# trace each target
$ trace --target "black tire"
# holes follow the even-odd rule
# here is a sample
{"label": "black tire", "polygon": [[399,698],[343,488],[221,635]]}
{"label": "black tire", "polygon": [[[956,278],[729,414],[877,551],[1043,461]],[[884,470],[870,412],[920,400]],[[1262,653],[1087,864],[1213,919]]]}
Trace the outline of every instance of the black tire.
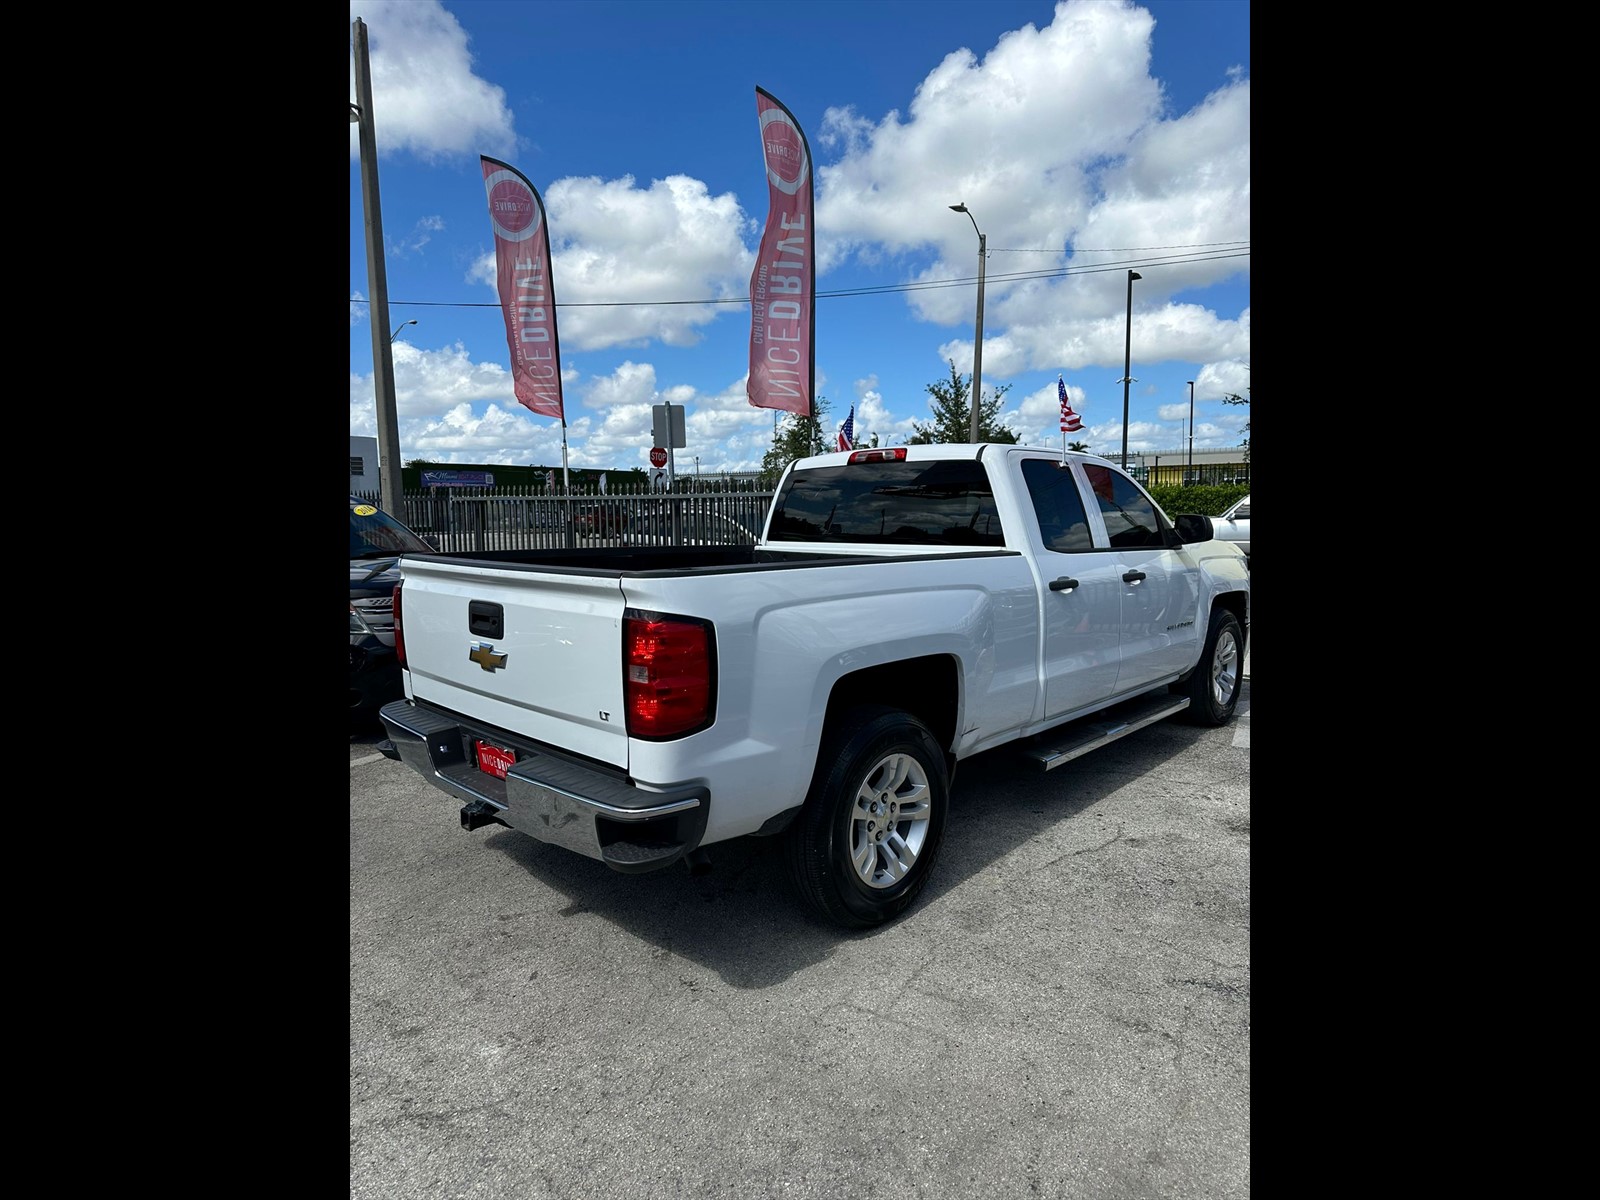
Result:
{"label": "black tire", "polygon": [[1203,652],[1199,663],[1187,681],[1172,689],[1188,696],[1191,705],[1180,715],[1189,724],[1210,727],[1226,724],[1234,715],[1242,682],[1244,650],[1241,626],[1233,613],[1225,609],[1218,609],[1212,615]]}
{"label": "black tire", "polygon": [[926,885],[940,846],[948,805],[948,782],[944,754],[927,725],[905,712],[881,707],[852,710],[826,737],[806,804],[787,833],[790,874],[803,900],[816,914],[838,925],[855,929],[874,927],[906,911]]}

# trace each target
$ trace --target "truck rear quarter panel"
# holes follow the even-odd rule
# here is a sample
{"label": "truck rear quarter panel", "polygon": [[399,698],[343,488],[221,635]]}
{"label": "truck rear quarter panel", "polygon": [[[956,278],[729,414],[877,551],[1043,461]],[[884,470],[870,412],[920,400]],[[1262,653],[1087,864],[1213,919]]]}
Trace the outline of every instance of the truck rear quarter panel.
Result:
{"label": "truck rear quarter panel", "polygon": [[858,671],[931,656],[950,655],[960,665],[950,678],[966,681],[966,692],[953,697],[959,713],[955,751],[970,738],[1026,723],[1034,711],[1039,687],[1037,601],[1032,570],[1019,554],[1001,553],[810,566],[802,572],[759,572],[700,578],[642,577],[623,580],[628,608],[711,618],[717,630],[717,715],[712,727],[671,742],[630,742],[629,773],[646,786],[716,780],[704,843],[752,833],[770,817],[803,802],[811,781],[831,695],[841,679]]}

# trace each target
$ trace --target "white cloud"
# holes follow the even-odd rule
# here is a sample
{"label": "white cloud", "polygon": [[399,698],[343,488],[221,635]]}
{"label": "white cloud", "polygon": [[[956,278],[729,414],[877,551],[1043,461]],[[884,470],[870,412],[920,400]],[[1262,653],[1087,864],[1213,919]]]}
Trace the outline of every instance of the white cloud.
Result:
{"label": "white cloud", "polygon": [[[617,346],[645,346],[655,340],[669,346],[692,346],[700,340],[702,328],[728,312],[730,306],[683,304],[684,299],[737,299],[731,311],[744,313],[753,254],[741,241],[750,223],[731,194],[712,197],[702,182],[679,175],[638,188],[631,176],[605,182],[594,177],[558,179],[544,196],[550,229],[560,231],[550,249],[560,311],[562,347],[593,351]],[[468,278],[485,285],[491,298],[497,299],[495,252],[491,246],[470,267]],[[575,307],[604,302],[604,307]]]}
{"label": "white cloud", "polygon": [[[909,319],[935,327],[927,379],[944,378],[949,359],[965,371],[972,360],[977,237],[970,219],[947,205],[966,203],[987,238],[983,375],[987,387],[1033,370],[1062,371],[1088,429],[1075,440],[1121,439],[1121,411],[1106,412],[1108,397],[1085,394],[1073,374],[1123,367],[1127,261],[1167,258],[1133,285],[1134,363],[1198,362],[1196,400],[1208,403],[1196,434],[1249,420],[1243,405],[1216,412],[1222,394],[1249,390],[1250,312],[1220,312],[1195,300],[1205,286],[1249,270],[1249,261],[1197,248],[1250,239],[1250,80],[1236,71],[1192,111],[1172,115],[1149,65],[1153,18],[1132,4],[1058,3],[1048,23],[1007,32],[989,49],[953,51],[929,71],[904,109],[866,115],[846,106],[828,109],[812,142],[825,159],[817,167],[818,286],[852,258],[887,265],[905,282],[968,281],[904,294]],[[603,465],[644,465],[650,442],[650,407],[668,397],[690,409],[691,441],[748,469],[758,464],[770,438],[772,414],[747,405],[743,374],[714,381],[658,378],[673,349],[699,344],[721,319],[741,321],[765,197],[745,197],[759,215],[686,173],[640,182],[631,175],[558,177],[542,193],[550,218],[572,455]],[[478,75],[467,32],[436,0],[361,0],[350,8],[370,25],[375,89],[381,94],[380,150],[430,160],[487,153],[510,158],[519,142],[504,88]],[[476,448],[500,437],[542,462],[560,459],[560,427],[516,405],[507,371],[453,346],[428,353],[400,343],[394,347],[403,455],[487,461]],[[854,382],[857,430],[902,442],[929,413],[926,393],[885,393],[876,377]],[[1008,419],[1028,441],[1059,441],[1054,380],[1026,396],[1007,394]],[[351,432],[372,432],[372,376],[352,376]],[[391,241],[396,255],[423,249],[439,222],[426,215]],[[495,299],[493,250],[487,246],[463,270]],[[629,359],[594,375],[578,370],[576,357],[621,349]],[[1157,446],[1176,432],[1147,422],[1128,435]],[[851,407],[848,397],[829,397],[833,426]],[[365,319],[366,304],[351,303],[352,327]],[[1019,276],[1065,269],[1072,273],[1039,280]]]}
{"label": "white cloud", "polygon": [[[455,17],[434,0],[353,0],[350,6],[351,24],[359,17],[367,27],[368,56],[374,96],[382,94],[381,111],[376,103],[373,122],[380,157],[403,149],[425,160],[483,153],[502,158],[516,149],[517,140],[504,89],[475,75],[467,35]],[[351,160],[359,157],[358,124],[351,123]],[[351,55],[350,94],[356,99],[355,55]]]}

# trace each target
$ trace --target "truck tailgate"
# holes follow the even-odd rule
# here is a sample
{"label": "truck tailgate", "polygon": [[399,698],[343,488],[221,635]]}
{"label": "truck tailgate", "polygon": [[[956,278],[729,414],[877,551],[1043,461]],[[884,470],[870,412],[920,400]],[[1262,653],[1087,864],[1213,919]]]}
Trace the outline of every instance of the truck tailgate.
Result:
{"label": "truck tailgate", "polygon": [[478,721],[512,730],[604,763],[627,766],[621,650],[624,601],[618,577],[603,573],[549,573],[533,568],[488,568],[484,564],[410,558],[402,559],[402,615],[410,696]]}

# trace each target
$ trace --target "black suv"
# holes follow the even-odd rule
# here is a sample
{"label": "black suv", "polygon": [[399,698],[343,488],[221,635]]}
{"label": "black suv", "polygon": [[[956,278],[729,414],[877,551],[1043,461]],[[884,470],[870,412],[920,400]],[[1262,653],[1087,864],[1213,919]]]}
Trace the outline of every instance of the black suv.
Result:
{"label": "black suv", "polygon": [[434,553],[434,547],[391,515],[362,498],[350,496],[350,707],[353,726],[374,725],[381,705],[403,696],[401,675],[394,648],[393,590],[400,581],[399,556],[406,553]]}

